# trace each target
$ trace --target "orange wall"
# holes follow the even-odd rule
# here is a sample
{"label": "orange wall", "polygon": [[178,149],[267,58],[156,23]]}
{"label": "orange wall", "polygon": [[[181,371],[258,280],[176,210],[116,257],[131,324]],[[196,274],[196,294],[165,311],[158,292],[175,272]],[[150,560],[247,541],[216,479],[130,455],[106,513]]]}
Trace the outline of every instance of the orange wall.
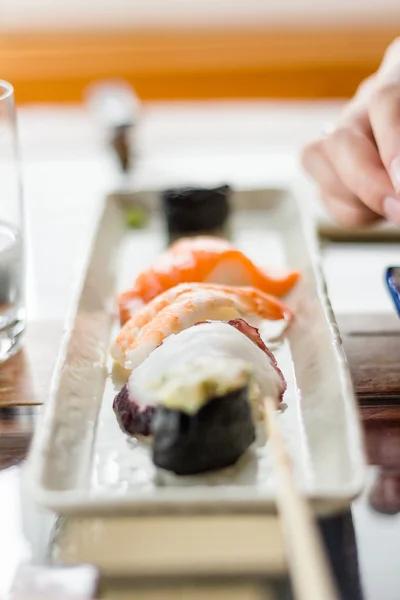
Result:
{"label": "orange wall", "polygon": [[267,29],[170,31],[101,31],[13,33],[3,36],[0,41],[0,70],[2,77],[14,83],[18,102],[47,101],[68,102],[80,100],[87,84],[99,78],[122,77],[134,85],[141,99],[233,98],[306,98],[345,97],[352,94],[360,80],[375,70],[387,45],[398,34],[398,27],[348,29]]}

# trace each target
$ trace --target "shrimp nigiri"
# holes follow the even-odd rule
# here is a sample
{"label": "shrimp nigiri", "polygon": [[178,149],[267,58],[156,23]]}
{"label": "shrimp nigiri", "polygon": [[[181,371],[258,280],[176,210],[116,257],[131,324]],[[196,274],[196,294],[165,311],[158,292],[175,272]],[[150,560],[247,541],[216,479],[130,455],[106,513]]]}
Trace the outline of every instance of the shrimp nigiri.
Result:
{"label": "shrimp nigiri", "polygon": [[289,320],[292,315],[290,309],[277,299],[257,289],[250,287],[240,287],[198,283],[196,284],[181,284],[163,293],[145,306],[124,325],[111,350],[113,356],[125,368],[131,370],[138,366],[156,348],[170,335],[176,334],[200,321],[209,320],[229,320],[246,315],[256,315],[264,319],[278,320],[283,319]]}
{"label": "shrimp nigiri", "polygon": [[200,282],[225,284],[230,285],[251,286],[267,293],[280,297],[289,292],[296,282],[299,276],[297,272],[293,271],[279,277],[267,273],[256,265],[240,251],[227,241],[220,238],[209,236],[199,236],[191,238],[184,238],[176,242],[166,251],[158,257],[152,265],[138,276],[132,289],[121,294],[118,300],[121,324],[125,323],[132,315],[134,309],[149,302],[158,295],[170,288],[182,283]]}

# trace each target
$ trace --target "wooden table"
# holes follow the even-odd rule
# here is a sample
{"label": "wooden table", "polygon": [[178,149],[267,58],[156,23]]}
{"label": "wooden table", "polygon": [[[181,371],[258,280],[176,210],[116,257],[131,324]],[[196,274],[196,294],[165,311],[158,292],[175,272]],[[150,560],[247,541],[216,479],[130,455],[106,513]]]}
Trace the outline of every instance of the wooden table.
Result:
{"label": "wooden table", "polygon": [[[30,260],[28,278],[28,302],[30,325],[23,352],[0,368],[0,402],[7,396],[13,406],[0,410],[0,496],[3,509],[0,513],[0,596],[7,591],[17,564],[26,559],[42,560],[45,555],[49,524],[46,519],[21,492],[21,471],[35,423],[37,408],[24,406],[27,398],[45,402],[52,369],[67,310],[85,253],[97,208],[103,194],[119,182],[114,166],[102,148],[95,129],[81,109],[31,109],[21,112],[21,125],[25,162],[26,193],[28,204]],[[352,511],[321,522],[322,531],[345,599],[398,600],[398,556],[400,549],[400,414],[399,397],[400,328],[385,294],[378,273],[387,262],[400,262],[399,250],[393,245],[384,245],[360,252],[358,244],[327,246],[325,253],[325,271],[360,403],[368,448],[370,476],[365,492],[352,506]],[[297,176],[296,151],[313,130],[318,131],[326,120],[336,114],[336,105],[287,106],[256,103],[222,106],[150,107],[140,136],[142,155],[134,175],[137,185],[150,185],[155,179],[162,184],[182,179],[182,172],[196,180],[211,181],[218,175],[229,180],[241,178],[240,183],[259,185],[284,182]],[[365,251],[373,256],[365,267]],[[207,147],[214,148],[211,157]]]}

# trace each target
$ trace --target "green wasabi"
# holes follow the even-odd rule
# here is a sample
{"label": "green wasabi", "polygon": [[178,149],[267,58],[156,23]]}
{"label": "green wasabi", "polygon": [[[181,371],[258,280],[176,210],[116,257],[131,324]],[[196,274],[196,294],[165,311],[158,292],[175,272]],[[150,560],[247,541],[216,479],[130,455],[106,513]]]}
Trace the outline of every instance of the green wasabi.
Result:
{"label": "green wasabi", "polygon": [[126,223],[129,228],[133,228],[137,229],[144,228],[147,224],[148,220],[148,216],[146,212],[143,208],[139,207],[132,207],[127,211],[126,216]]}

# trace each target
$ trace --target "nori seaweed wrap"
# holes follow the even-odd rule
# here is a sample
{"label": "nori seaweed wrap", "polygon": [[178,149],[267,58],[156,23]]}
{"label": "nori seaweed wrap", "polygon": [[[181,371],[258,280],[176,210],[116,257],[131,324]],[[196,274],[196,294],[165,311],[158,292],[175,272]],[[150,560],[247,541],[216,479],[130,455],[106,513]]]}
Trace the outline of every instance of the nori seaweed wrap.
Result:
{"label": "nori seaweed wrap", "polygon": [[255,430],[248,398],[249,388],[246,386],[240,389],[230,392],[224,396],[211,399],[194,415],[161,406],[157,407],[152,423],[153,443],[153,461],[156,466],[166,469],[180,475],[188,475],[200,473],[229,466],[235,463],[240,458],[255,439]]}
{"label": "nori seaweed wrap", "polygon": [[171,241],[179,237],[197,234],[208,234],[227,235],[227,222],[230,212],[230,201],[231,188],[227,184],[214,188],[184,187],[167,189],[162,194],[162,202],[165,214],[168,233]]}
{"label": "nori seaweed wrap", "polygon": [[151,424],[151,432],[153,436],[153,461],[155,465],[181,475],[196,474],[229,466],[235,463],[243,454],[255,439],[255,429],[249,397],[251,386],[251,375],[247,365],[242,361],[225,361],[216,365],[211,359],[199,361],[186,373],[180,373],[176,379],[168,378],[159,390],[159,400]]}

